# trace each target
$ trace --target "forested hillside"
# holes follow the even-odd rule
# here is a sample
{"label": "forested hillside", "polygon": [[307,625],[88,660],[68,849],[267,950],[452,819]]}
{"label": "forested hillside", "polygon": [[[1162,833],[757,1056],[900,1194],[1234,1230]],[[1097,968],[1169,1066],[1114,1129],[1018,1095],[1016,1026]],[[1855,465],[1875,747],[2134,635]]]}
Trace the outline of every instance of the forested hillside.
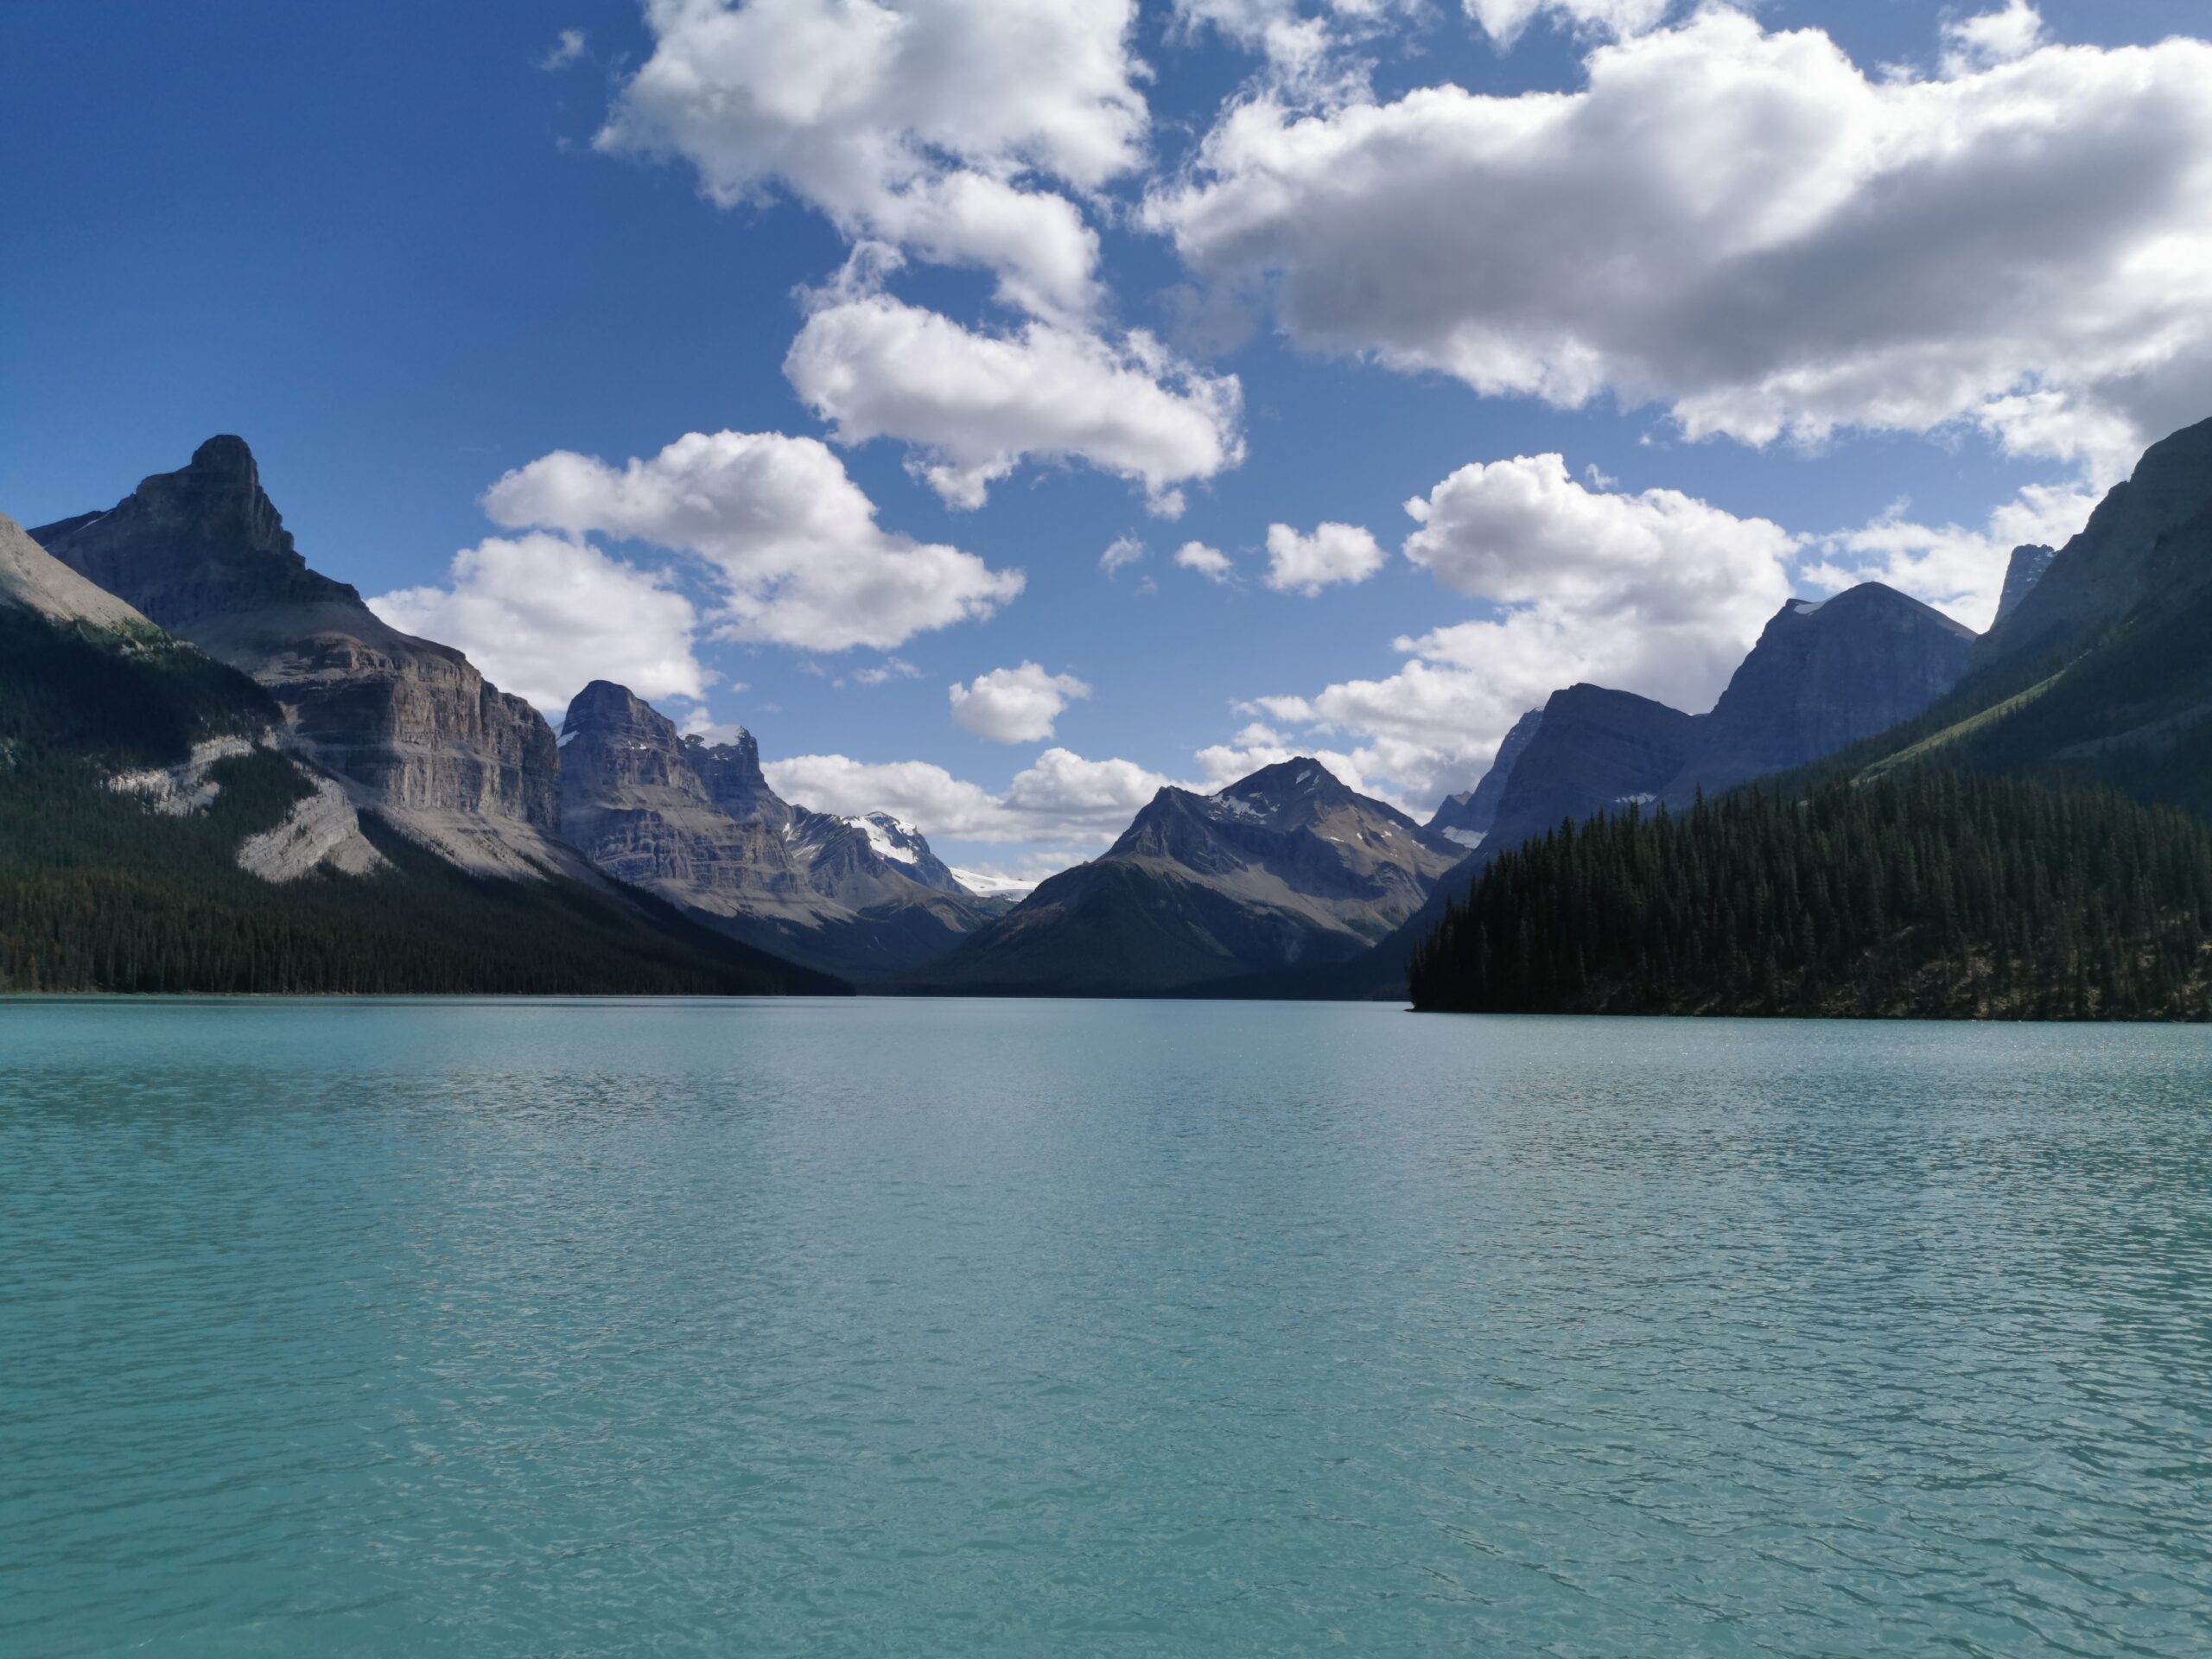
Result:
{"label": "forested hillside", "polygon": [[562,879],[525,883],[467,875],[365,814],[362,825],[390,866],[365,877],[322,872],[279,886],[245,873],[236,861],[241,841],[278,823],[312,785],[286,756],[264,747],[219,762],[207,775],[220,789],[207,810],[170,817],[105,784],[118,770],[174,763],[207,737],[256,735],[276,718],[273,704],[250,679],[152,630],[129,636],[0,608],[0,991],[335,993],[746,994],[843,989],[840,984],[713,934],[650,896]]}
{"label": "forested hillside", "polygon": [[1557,830],[1497,860],[1414,957],[1409,978],[1415,1007],[1440,1011],[2028,1018],[2203,1019],[2212,1014],[2212,825],[2102,791],[2050,790],[2036,781],[1908,768],[1871,782],[1826,784],[1807,797],[1754,788],[1675,814],[1628,813]]}

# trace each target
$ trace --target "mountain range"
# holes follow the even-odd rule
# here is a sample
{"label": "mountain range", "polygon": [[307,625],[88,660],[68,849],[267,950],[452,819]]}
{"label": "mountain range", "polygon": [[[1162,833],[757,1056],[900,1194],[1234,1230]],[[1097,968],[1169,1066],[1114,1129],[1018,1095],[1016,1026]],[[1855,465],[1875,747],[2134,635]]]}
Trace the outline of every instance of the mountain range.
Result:
{"label": "mountain range", "polygon": [[[180,471],[149,477],[114,506],[25,531],[0,518],[0,613],[12,661],[0,682],[0,798],[36,779],[102,836],[155,861],[164,834],[201,861],[175,879],[245,907],[324,905],[380,884],[385,911],[413,913],[432,890],[505,906],[548,938],[618,938],[624,970],[789,990],[853,982],[917,993],[1391,995],[1415,947],[1497,857],[1567,823],[1695,803],[1757,780],[1873,777],[1927,760],[2119,787],[2145,799],[2212,813],[2212,671],[2201,646],[2212,626],[2212,422],[2157,444],[2065,548],[2022,547],[2012,556],[1997,622],[1984,637],[1878,582],[1782,607],[1707,714],[1694,715],[1616,688],[1567,685],[1516,722],[1479,784],[1444,801],[1427,824],[1352,790],[1311,758],[1275,764],[1211,794],[1164,788],[1107,852],[1014,899],[969,892],[913,827],[880,812],[840,817],[783,800],[768,783],[751,733],[714,742],[689,735],[620,684],[594,680],[571,701],[558,735],[529,704],[492,686],[460,652],[397,632],[300,554],[242,440],[211,438]],[[0,871],[48,904],[63,854],[21,813],[0,844]],[[84,985],[121,983],[129,974],[79,964]]]}

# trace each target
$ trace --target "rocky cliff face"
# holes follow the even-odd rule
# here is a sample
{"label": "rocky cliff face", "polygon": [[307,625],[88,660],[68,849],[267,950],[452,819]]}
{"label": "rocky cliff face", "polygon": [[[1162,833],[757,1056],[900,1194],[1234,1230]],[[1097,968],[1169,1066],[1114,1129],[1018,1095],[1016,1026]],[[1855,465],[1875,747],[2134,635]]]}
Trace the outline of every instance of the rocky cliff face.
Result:
{"label": "rocky cliff face", "polygon": [[1914,599],[1879,583],[1865,583],[1821,601],[1792,600],[1773,618],[1713,709],[1700,722],[1694,758],[1659,791],[1670,806],[1688,804],[1700,791],[1712,796],[1757,779],[1802,766],[1915,717],[1951,690],[1967,668],[1976,637],[1972,631]]}
{"label": "rocky cliff face", "polygon": [[348,785],[350,794],[454,861],[480,871],[531,876],[570,863],[560,841],[559,758],[551,732],[528,703],[493,689],[458,651],[402,634],[372,614],[354,589],[310,569],[261,486],[256,463],[242,439],[211,438],[181,472],[152,476],[112,509],[43,526],[31,533],[55,558],[164,627],[255,678],[278,701],[292,740]]}
{"label": "rocky cliff face", "polygon": [[2057,550],[2044,544],[2024,544],[2014,549],[2009,557],[2007,569],[1993,626],[2003,623],[2018,607],[2048,569]]}
{"label": "rocky cliff face", "polygon": [[1542,722],[1541,709],[1523,713],[1502,741],[1491,766],[1473,790],[1448,797],[1432,817],[1427,827],[1469,850],[1479,846],[1495,824],[1498,809],[1515,765],[1534,739]]}
{"label": "rocky cliff face", "polygon": [[1014,910],[924,973],[925,988],[1077,995],[1142,995],[1187,988],[1212,980],[1355,956],[1414,912],[1458,856],[1459,849],[1382,803],[1355,794],[1315,760],[1298,759],[1265,768],[1210,797],[1171,788],[1160,791],[1105,855],[1048,880]]}
{"label": "rocky cliff face", "polygon": [[2212,584],[2212,419],[2177,432],[2147,449],[2130,479],[2107,493],[2082,532],[2066,543],[2011,612],[1985,635],[1974,658],[1978,666],[2006,658],[2054,652],[2083,641],[2101,625],[2126,616],[2156,595],[2164,603],[2177,605]]}
{"label": "rocky cliff face", "polygon": [[1482,851],[1505,850],[1563,822],[1653,802],[1698,753],[1700,720],[1649,698],[1584,683],[1554,693],[1547,703],[1541,727],[1516,762],[1503,791],[1493,828]]}
{"label": "rocky cliff face", "polygon": [[944,873],[944,886],[924,878],[944,870],[919,834],[892,819],[846,819],[791,805],[774,794],[760,769],[757,741],[747,732],[721,745],[680,736],[671,721],[620,685],[595,680],[571,702],[561,736],[564,832],[574,845],[604,872],[673,901],[737,937],[814,966],[871,977],[895,972],[944,951],[1001,907],[971,897]]}

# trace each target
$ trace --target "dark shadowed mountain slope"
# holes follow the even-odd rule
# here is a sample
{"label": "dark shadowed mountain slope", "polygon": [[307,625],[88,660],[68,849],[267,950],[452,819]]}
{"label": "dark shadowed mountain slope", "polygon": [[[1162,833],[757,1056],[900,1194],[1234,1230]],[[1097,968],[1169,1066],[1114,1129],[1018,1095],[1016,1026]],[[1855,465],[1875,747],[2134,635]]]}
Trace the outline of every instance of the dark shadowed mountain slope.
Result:
{"label": "dark shadowed mountain slope", "polygon": [[2133,614],[2147,604],[2179,605],[2212,582],[2212,419],[2175,433],[2147,449],[2130,479],[2113,488],[2095,509],[2084,530],[2061,550],[2011,613],[1985,636],[1976,653],[1977,665],[2066,651],[2082,644],[2104,625]]}
{"label": "dark shadowed mountain slope", "polygon": [[671,721],[620,685],[594,680],[570,703],[561,739],[564,833],[595,866],[618,879],[652,892],[736,938],[836,972],[880,978],[940,955],[1007,907],[961,889],[918,833],[884,814],[851,820],[785,803],[766,783],[751,733],[719,745],[680,736]]}
{"label": "dark shadowed mountain slope", "polygon": [[1949,690],[1967,670],[1976,637],[1972,631],[1926,605],[1880,583],[1864,583],[1822,601],[1791,601],[1772,619],[1700,728],[1695,757],[1659,793],[1671,805],[1687,804],[1700,792],[1716,795],[1751,780],[1795,768],[1915,717]]}
{"label": "dark shadowed mountain slope", "polygon": [[113,508],[40,527],[31,534],[63,563],[172,632],[254,678],[276,699],[292,738],[318,763],[343,781],[357,804],[372,807],[447,858],[485,872],[529,876],[575,865],[559,840],[558,758],[550,728],[526,702],[492,688],[459,651],[398,633],[368,610],[355,589],[309,569],[261,485],[254,458],[242,439],[223,435],[203,443],[183,470],[149,477]]}
{"label": "dark shadowed mountain slope", "polygon": [[2063,547],[2012,613],[1977,645],[1974,669],[1949,695],[1918,717],[1786,781],[1802,788],[1829,775],[1872,777],[1923,763],[2031,776],[2050,784],[2116,788],[2140,801],[2212,816],[2212,421],[2187,429],[2151,448],[2130,480],[2110,491],[2083,531]]}
{"label": "dark shadowed mountain slope", "polygon": [[1357,956],[1417,908],[1459,850],[1386,804],[1356,794],[1316,761],[1300,758],[1265,768],[1211,796],[1162,789],[1105,855],[1050,879],[1006,916],[909,981],[905,988],[937,992],[1106,995],[1173,994],[1230,976]]}
{"label": "dark shadowed mountain slope", "polygon": [[1542,710],[1524,712],[1502,741],[1490,768],[1472,790],[1447,797],[1430,819],[1427,827],[1471,851],[1477,847],[1493,828],[1513,768],[1541,724]]}
{"label": "dark shadowed mountain slope", "polygon": [[1709,715],[1694,716],[1633,694],[1581,684],[1554,694],[1498,796],[1497,816],[1480,848],[1449,874],[1417,913],[1358,963],[1253,986],[1253,995],[1397,995],[1413,950],[1495,856],[1570,821],[1578,823],[1634,804],[1681,804],[1796,766],[1925,709],[1964,672],[1974,644],[1972,632],[1932,609],[1879,584],[1862,584],[1821,602],[1793,600],[1771,621]]}

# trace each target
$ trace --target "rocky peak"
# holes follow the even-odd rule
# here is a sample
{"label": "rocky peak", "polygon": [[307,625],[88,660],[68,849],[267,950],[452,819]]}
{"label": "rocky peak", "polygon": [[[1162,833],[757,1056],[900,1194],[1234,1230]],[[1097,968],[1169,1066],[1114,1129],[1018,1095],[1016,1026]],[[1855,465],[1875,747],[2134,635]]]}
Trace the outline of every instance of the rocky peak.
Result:
{"label": "rocky peak", "polygon": [[2014,549],[2011,554],[1993,626],[2002,622],[2015,610],[2047,569],[2056,556],[2056,549],[2044,544],[2024,544]]}
{"label": "rocky peak", "polygon": [[1953,687],[1968,666],[1975,638],[1971,629],[1886,585],[1868,582],[1824,600],[1793,599],[1773,617],[1702,724],[1696,755],[1664,788],[1664,798],[1677,804],[1809,762],[1916,716]]}
{"label": "rocky peak", "polygon": [[359,803],[373,805],[423,842],[468,868],[531,878],[574,862],[557,841],[560,789],[555,735],[527,702],[496,690],[457,650],[404,635],[372,613],[354,588],[310,569],[264,490],[252,453],[241,438],[225,435],[202,443],[184,468],[149,477],[112,509],[61,521],[33,532],[55,558],[152,620],[258,681],[284,710],[286,736],[346,781]]}
{"label": "rocky peak", "polygon": [[1985,662],[2019,653],[2040,653],[2068,646],[2154,598],[2173,602],[2212,585],[2212,419],[2175,432],[2147,449],[2130,478],[2107,493],[2081,533],[2066,543],[2011,611],[1984,638],[1975,655]]}
{"label": "rocky peak", "polygon": [[40,527],[31,533],[52,552],[100,587],[124,598],[164,627],[192,636],[197,625],[211,621],[225,632],[247,612],[276,605],[335,605],[355,609],[371,631],[387,632],[365,608],[355,588],[310,571],[261,482],[257,463],[244,439],[226,434],[201,443],[185,468],[149,476],[113,508]]}
{"label": "rocky peak", "polygon": [[1292,829],[1311,824],[1331,810],[1362,799],[1317,760],[1301,756],[1265,766],[1217,791],[1208,798],[1217,809],[1244,820],[1263,820],[1274,829]]}
{"label": "rocky peak", "polygon": [[620,684],[594,679],[576,694],[565,714],[562,731],[563,747],[578,736],[631,737],[675,750],[678,742],[674,724]]}
{"label": "rocky peak", "polygon": [[877,810],[846,821],[865,834],[875,855],[897,865],[909,878],[939,892],[964,894],[969,891],[935,855],[919,830],[889,814]]}
{"label": "rocky peak", "polygon": [[779,827],[790,822],[793,809],[776,793],[763,774],[757,738],[741,727],[728,742],[709,743],[696,736],[685,739],[685,754],[719,808],[738,822],[765,822]]}

